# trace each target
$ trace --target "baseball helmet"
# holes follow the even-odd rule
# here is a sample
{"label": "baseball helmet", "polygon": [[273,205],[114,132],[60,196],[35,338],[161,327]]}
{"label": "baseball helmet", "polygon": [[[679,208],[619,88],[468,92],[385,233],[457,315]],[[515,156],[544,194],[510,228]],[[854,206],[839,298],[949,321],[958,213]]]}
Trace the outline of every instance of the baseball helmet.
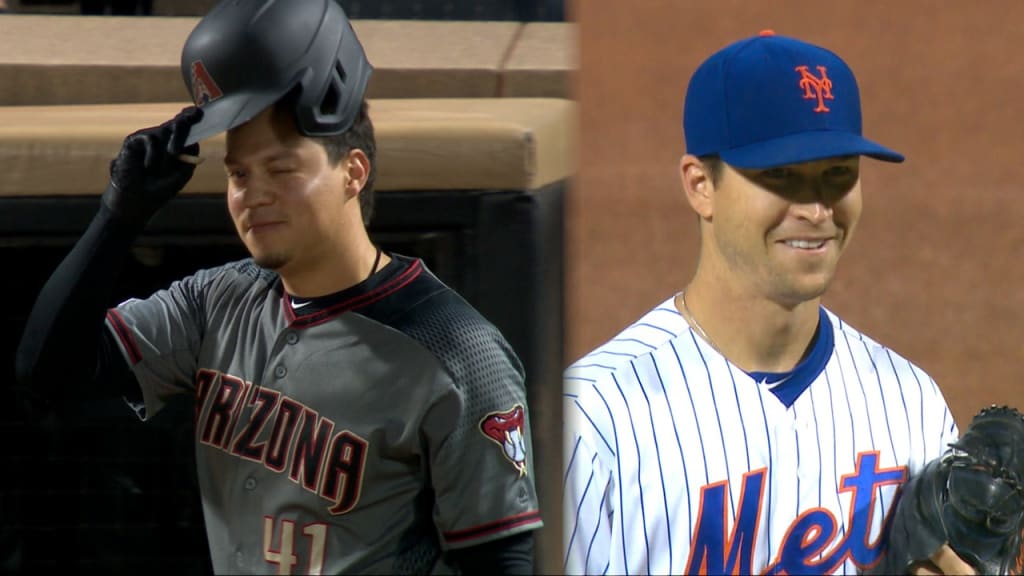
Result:
{"label": "baseball helmet", "polygon": [[336,0],[221,0],[200,20],[185,42],[181,56],[181,72],[194,102],[204,113],[201,121],[192,127],[186,144],[191,144],[243,124],[294,91],[294,114],[298,131],[307,136],[325,136],[342,133],[350,127],[359,110],[372,69],[344,11]]}

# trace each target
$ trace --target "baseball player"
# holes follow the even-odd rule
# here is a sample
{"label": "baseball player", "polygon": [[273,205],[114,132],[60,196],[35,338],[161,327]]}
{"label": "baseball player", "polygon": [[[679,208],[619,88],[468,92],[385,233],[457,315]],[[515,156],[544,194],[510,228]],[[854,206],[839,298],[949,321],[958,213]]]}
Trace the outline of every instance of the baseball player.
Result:
{"label": "baseball player", "polygon": [[[863,137],[858,86],[847,63],[826,49],[767,31],[718,50],[695,71],[686,94],[683,123],[688,153],[681,159],[680,174],[688,202],[699,217],[701,244],[697,267],[690,283],[565,371],[564,567],[567,573],[612,574],[728,573],[733,574],[854,574],[879,562],[888,521],[902,484],[959,436],[940,388],[922,369],[843,321],[820,303],[861,216],[860,159],[864,156],[895,163],[904,157]],[[953,571],[967,567],[952,561],[936,556],[936,563]]]}
{"label": "baseball player", "polygon": [[[181,69],[195,102],[167,123],[129,135],[111,166],[111,178],[94,221],[44,287],[28,321],[18,354],[18,377],[61,401],[84,393],[90,380],[93,390],[124,397],[144,421],[157,413],[174,394],[194,397],[196,459],[213,567],[217,573],[275,574],[368,573],[533,573],[533,531],[542,525],[535,492],[529,421],[521,364],[500,333],[416,259],[383,251],[369,239],[365,224],[371,215],[375,143],[363,93],[372,69],[342,9],[333,0],[220,2],[201,20],[184,44]],[[144,299],[132,299],[107,310],[119,266],[151,215],[187,183],[199,158],[199,140],[226,130],[227,205],[239,236],[253,257],[195,273]]]}

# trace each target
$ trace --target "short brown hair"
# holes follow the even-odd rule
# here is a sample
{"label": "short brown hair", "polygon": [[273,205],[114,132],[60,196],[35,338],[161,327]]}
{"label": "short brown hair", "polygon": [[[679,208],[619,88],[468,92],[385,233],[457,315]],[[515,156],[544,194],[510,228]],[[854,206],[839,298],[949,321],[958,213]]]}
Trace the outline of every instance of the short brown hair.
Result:
{"label": "short brown hair", "polygon": [[709,175],[713,184],[716,185],[719,183],[722,173],[723,162],[718,154],[712,154],[698,157],[704,166],[706,171]]}
{"label": "short brown hair", "polygon": [[369,160],[369,171],[364,185],[360,193],[359,199],[363,223],[368,226],[372,218],[374,206],[374,186],[376,174],[375,162],[376,152],[376,145],[373,125],[368,113],[368,102],[364,99],[351,127],[341,134],[330,136],[313,138],[325,148],[329,162],[333,165],[337,165],[351,150],[356,149],[362,150]]}
{"label": "short brown hair", "polygon": [[[325,149],[328,160],[332,166],[336,166],[352,149],[362,150],[369,160],[369,171],[364,185],[359,195],[359,201],[363,223],[368,226],[373,214],[374,204],[374,195],[376,146],[374,128],[368,113],[368,102],[364,99],[352,124],[345,132],[335,135],[310,137]],[[298,129],[298,124],[294,115],[295,100],[298,96],[298,90],[293,90],[275,104],[278,112],[287,112]]]}

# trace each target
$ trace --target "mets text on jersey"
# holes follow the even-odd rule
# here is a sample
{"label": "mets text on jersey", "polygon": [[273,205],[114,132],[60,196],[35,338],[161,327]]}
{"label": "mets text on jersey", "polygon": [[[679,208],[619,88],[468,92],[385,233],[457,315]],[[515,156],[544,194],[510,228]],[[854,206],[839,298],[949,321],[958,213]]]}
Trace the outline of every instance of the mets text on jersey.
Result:
{"label": "mets text on jersey", "polygon": [[[814,508],[803,511],[790,525],[773,561],[763,573],[768,574],[824,574],[833,572],[849,559],[862,568],[873,566],[880,560],[881,538],[869,542],[876,494],[881,486],[904,483],[907,472],[905,466],[878,469],[879,452],[863,452],[858,455],[855,472],[842,476],[839,491],[848,494],[851,502],[850,515],[844,535],[835,543],[840,524],[829,509]],[[737,517],[733,523],[732,534],[727,531],[729,481],[710,484],[702,489],[700,510],[687,564],[687,573],[704,573],[752,574],[754,552],[753,548],[761,519],[767,470],[763,468],[746,473],[741,484]],[[890,512],[883,523],[887,526],[893,516]]]}

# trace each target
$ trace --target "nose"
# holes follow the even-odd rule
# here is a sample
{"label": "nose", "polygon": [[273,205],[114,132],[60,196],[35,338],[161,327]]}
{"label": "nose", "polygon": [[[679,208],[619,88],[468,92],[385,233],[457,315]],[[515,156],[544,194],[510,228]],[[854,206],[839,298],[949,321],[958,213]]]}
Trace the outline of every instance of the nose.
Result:
{"label": "nose", "polygon": [[823,200],[819,199],[811,202],[793,204],[793,211],[797,217],[816,225],[824,223],[830,220],[833,214],[833,209],[831,205],[826,203]]}
{"label": "nose", "polygon": [[793,204],[797,217],[808,221],[814,224],[819,224],[827,221],[832,218],[833,213],[832,200],[827,196],[825,186],[818,182],[810,183],[799,196],[797,201]]}

